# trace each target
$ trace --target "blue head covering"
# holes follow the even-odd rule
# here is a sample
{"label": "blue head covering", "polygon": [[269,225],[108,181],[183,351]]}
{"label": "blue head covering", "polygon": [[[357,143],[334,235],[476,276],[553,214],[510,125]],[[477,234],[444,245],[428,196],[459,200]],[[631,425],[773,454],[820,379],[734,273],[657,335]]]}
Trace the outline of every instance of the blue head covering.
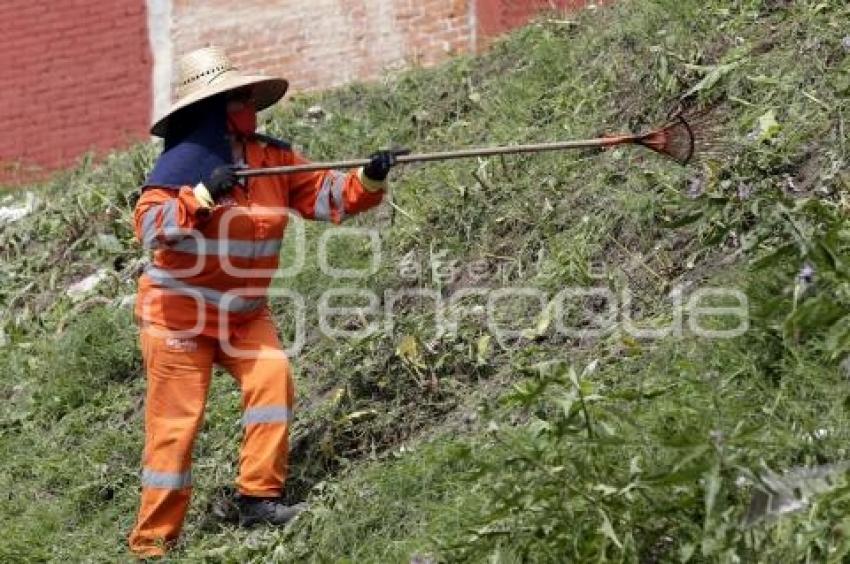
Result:
{"label": "blue head covering", "polygon": [[165,137],[164,149],[141,189],[150,186],[178,188],[185,185],[192,186],[209,178],[210,173],[218,166],[233,164],[233,160],[226,121],[226,100],[222,97],[216,97],[193,105],[171,118]]}

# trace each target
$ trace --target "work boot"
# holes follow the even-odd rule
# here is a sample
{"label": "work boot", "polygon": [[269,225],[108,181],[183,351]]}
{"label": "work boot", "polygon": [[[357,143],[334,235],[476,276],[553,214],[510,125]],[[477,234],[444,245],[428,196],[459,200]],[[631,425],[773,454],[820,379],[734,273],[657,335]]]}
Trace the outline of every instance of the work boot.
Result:
{"label": "work boot", "polygon": [[306,508],[306,503],[300,503],[288,507],[278,498],[268,498],[239,495],[236,499],[239,526],[248,527],[258,524],[285,525]]}

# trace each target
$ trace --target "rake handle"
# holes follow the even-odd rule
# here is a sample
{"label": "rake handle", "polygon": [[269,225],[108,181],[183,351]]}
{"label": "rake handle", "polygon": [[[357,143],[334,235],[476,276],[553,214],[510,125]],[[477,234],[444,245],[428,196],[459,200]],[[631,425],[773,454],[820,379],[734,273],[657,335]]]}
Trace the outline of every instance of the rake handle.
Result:
{"label": "rake handle", "polygon": [[[638,142],[641,137],[632,135],[615,136],[592,139],[534,144],[465,149],[443,152],[415,154],[398,156],[395,161],[400,164],[428,162],[477,157],[527,153],[534,153],[563,150],[587,148],[599,148],[608,147],[624,143]],[[291,174],[301,172],[353,168],[369,165],[370,159],[353,159],[330,162],[321,162],[298,165],[251,169],[236,170],[237,177],[247,177]]]}

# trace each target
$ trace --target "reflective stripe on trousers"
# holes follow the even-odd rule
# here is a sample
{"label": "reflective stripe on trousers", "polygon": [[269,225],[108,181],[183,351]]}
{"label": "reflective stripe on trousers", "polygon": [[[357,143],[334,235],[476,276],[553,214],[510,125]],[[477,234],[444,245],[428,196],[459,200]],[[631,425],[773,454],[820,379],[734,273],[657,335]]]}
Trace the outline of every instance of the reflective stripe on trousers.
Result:
{"label": "reflective stripe on trousers", "polygon": [[260,407],[252,407],[245,410],[242,420],[243,426],[254,424],[267,423],[285,423],[289,421],[289,409],[285,406],[262,406]]}
{"label": "reflective stripe on trousers", "polygon": [[152,488],[176,490],[186,488],[191,486],[191,470],[182,473],[160,472],[145,468],[142,473],[142,486]]}

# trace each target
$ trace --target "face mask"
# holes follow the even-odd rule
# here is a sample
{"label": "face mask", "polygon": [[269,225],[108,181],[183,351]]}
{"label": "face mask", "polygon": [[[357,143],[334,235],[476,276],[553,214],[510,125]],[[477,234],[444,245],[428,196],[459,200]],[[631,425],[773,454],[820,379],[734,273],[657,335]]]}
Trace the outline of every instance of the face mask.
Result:
{"label": "face mask", "polygon": [[246,137],[255,133],[257,125],[257,116],[256,111],[252,104],[248,103],[242,103],[236,108],[228,108],[227,117],[228,129],[233,133],[239,136]]}

